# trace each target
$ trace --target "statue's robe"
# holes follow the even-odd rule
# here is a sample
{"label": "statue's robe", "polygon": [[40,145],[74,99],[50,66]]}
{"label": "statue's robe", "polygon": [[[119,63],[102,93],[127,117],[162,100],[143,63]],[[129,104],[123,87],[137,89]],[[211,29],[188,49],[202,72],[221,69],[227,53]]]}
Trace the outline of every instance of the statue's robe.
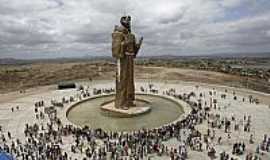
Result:
{"label": "statue's robe", "polygon": [[116,27],[116,28],[112,35],[113,41],[112,45],[112,49],[113,57],[117,59],[117,62],[120,67],[120,69],[118,68],[116,72],[116,90],[115,107],[118,108],[130,107],[130,106],[134,105],[135,95],[134,73],[134,59],[136,56],[138,48],[137,48],[135,36],[131,33],[126,28],[122,27]]}

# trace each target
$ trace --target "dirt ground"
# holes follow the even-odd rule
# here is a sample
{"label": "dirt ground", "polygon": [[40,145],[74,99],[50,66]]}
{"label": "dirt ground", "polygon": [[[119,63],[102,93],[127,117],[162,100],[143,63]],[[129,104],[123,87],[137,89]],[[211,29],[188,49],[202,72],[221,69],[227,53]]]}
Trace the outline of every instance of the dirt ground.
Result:
{"label": "dirt ground", "polygon": [[[52,63],[43,63],[24,65],[2,65],[0,68],[0,93],[6,93],[14,91],[18,91],[26,89],[35,87],[39,87],[48,85],[57,84],[61,82],[74,81],[107,80],[114,79],[115,75],[115,71],[116,67],[115,64],[108,62],[100,61],[96,62]],[[135,66],[135,75],[136,79],[144,79],[149,81],[154,80],[179,80],[184,81],[205,83],[214,84],[244,88],[248,87],[247,83],[245,78],[238,76],[215,72],[209,71],[204,71],[188,69],[175,68],[157,67]],[[261,92],[260,88],[265,88],[258,83],[254,86]]]}

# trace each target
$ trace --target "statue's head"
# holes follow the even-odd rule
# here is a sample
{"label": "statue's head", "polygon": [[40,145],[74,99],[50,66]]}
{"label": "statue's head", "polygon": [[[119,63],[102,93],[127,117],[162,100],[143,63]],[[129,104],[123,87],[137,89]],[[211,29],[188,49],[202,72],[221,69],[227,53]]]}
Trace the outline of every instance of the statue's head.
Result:
{"label": "statue's head", "polygon": [[121,17],[120,21],[121,25],[128,29],[129,31],[130,29],[131,21],[131,17],[129,16],[125,16]]}

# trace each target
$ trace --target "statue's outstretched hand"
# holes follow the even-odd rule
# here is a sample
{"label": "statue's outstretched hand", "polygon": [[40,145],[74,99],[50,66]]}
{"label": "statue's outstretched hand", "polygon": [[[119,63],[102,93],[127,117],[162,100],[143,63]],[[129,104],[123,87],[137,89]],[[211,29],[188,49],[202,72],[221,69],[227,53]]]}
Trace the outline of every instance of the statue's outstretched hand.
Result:
{"label": "statue's outstretched hand", "polygon": [[141,37],[138,44],[136,44],[136,49],[134,58],[135,56],[136,58],[136,56],[139,51],[143,41],[143,37]]}
{"label": "statue's outstretched hand", "polygon": [[141,37],[139,41],[140,46],[141,45],[143,41],[143,37]]}

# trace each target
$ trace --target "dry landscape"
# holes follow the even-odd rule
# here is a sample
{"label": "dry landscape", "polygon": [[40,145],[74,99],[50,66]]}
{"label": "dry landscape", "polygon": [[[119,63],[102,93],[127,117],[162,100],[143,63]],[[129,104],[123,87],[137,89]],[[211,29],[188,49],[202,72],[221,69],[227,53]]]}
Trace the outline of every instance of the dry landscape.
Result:
{"label": "dry landscape", "polygon": [[[19,65],[1,65],[0,70],[0,93],[5,93],[34,87],[62,83],[60,82],[75,81],[81,81],[109,79],[114,79],[115,73],[115,64],[111,62],[107,61],[84,61],[82,62],[42,62],[29,64]],[[174,80],[191,81],[204,83],[217,84],[237,87],[244,88],[248,87],[260,91],[269,92],[270,88],[260,84],[254,79],[249,79],[247,82],[247,79],[240,76],[227,74],[218,72],[197,70],[191,69],[177,68],[157,67],[153,66],[135,65],[135,77],[138,79],[144,79],[148,81],[155,80]]]}

